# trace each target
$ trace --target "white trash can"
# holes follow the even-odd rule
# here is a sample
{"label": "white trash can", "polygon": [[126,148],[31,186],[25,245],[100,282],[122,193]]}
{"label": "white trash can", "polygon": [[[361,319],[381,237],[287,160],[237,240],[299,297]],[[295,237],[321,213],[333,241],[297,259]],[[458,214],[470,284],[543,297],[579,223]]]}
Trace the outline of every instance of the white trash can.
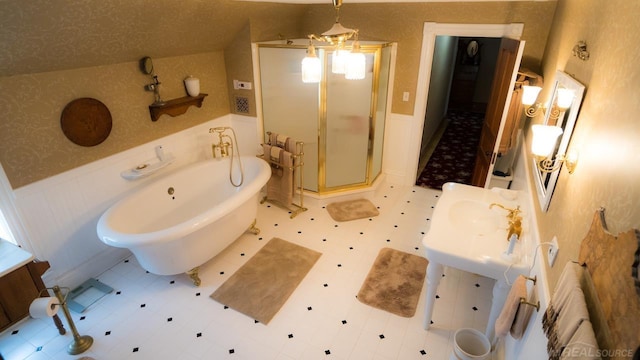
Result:
{"label": "white trash can", "polygon": [[488,358],[491,350],[491,345],[488,339],[484,334],[477,330],[469,328],[464,328],[456,331],[454,335],[454,342],[453,351],[450,357],[450,360],[483,360]]}

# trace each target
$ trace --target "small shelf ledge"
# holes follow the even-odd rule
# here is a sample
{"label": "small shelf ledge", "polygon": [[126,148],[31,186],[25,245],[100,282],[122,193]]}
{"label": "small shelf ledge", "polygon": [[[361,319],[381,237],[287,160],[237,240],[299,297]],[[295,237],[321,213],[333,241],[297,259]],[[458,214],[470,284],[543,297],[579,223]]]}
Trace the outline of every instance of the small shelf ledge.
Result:
{"label": "small shelf ledge", "polygon": [[204,99],[208,94],[202,93],[194,97],[187,96],[166,101],[162,104],[153,104],[149,105],[149,109],[152,121],[157,121],[161,115],[166,114],[173,117],[184,114],[190,106],[194,106],[201,107]]}

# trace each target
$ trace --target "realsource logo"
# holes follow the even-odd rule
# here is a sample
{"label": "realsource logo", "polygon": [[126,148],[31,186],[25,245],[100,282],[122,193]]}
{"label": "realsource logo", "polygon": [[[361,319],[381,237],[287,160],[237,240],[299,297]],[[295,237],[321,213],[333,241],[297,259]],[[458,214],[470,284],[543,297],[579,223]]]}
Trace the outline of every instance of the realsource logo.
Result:
{"label": "realsource logo", "polygon": [[[599,349],[590,344],[579,342],[577,342],[567,347],[562,350],[562,357],[570,359],[573,358],[631,358],[634,356],[634,349]],[[639,356],[640,354],[635,354]]]}

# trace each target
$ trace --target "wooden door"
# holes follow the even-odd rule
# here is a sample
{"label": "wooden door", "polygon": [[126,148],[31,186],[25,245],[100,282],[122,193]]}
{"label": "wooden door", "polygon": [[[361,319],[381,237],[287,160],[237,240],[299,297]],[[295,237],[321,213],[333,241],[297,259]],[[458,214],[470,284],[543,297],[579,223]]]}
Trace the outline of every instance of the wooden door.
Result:
{"label": "wooden door", "polygon": [[488,104],[479,145],[477,151],[476,162],[472,179],[472,185],[482,187],[484,187],[487,179],[491,174],[497,154],[496,145],[496,141],[499,137],[504,127],[503,119],[505,119],[508,106],[521,58],[524,45],[524,41],[503,38],[501,42],[493,80],[491,93]]}

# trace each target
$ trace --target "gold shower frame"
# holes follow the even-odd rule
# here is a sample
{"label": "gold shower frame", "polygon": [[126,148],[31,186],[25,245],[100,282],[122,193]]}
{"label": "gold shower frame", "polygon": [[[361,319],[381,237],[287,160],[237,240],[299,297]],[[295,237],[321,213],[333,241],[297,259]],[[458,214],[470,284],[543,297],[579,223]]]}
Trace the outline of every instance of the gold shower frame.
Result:
{"label": "gold shower frame", "polygon": [[[317,176],[318,184],[317,191],[305,188],[304,191],[321,195],[329,195],[342,192],[369,188],[382,173],[381,169],[377,174],[372,174],[374,162],[374,140],[376,131],[384,131],[384,127],[376,130],[376,109],[380,96],[380,70],[382,54],[382,49],[392,46],[392,43],[381,43],[379,44],[361,44],[361,52],[366,53],[373,53],[374,57],[371,99],[369,113],[369,128],[365,180],[361,182],[330,187],[326,187],[326,141],[327,109],[326,105],[327,97],[327,71],[323,72],[319,86],[318,123],[318,172]],[[258,43],[257,47],[273,48],[306,49],[306,45]],[[320,52],[323,64],[328,64],[328,59],[332,54],[334,47],[318,45],[316,49],[325,50]],[[260,119],[261,127],[265,130],[264,115]],[[384,147],[384,136],[382,136],[380,146]]]}

